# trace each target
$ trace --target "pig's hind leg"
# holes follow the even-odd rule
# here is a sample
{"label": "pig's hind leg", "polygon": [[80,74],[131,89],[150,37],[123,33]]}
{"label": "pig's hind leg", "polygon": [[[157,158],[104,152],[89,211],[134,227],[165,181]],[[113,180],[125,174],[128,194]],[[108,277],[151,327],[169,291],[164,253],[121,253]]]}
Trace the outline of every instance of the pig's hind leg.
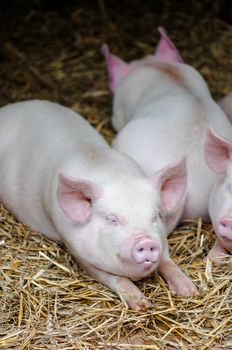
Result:
{"label": "pig's hind leg", "polygon": [[122,302],[127,304],[131,309],[136,310],[145,310],[151,307],[151,303],[135,285],[132,281],[125,277],[121,276],[114,275],[108,272],[101,270],[89,265],[84,265],[82,264],[85,269],[100,282],[108,287],[116,293],[120,298]]}

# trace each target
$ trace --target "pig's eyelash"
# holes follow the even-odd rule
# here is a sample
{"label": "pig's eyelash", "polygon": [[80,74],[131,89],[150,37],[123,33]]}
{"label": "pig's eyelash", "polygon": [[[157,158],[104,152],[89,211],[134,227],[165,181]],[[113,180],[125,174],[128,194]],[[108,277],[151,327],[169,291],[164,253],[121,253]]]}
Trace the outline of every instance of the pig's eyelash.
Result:
{"label": "pig's eyelash", "polygon": [[152,222],[155,223],[161,219],[161,215],[160,212],[158,212],[154,214],[152,218]]}
{"label": "pig's eyelash", "polygon": [[161,214],[160,212],[159,217],[162,222],[166,222],[172,215],[173,214],[167,213],[163,213]]}
{"label": "pig's eyelash", "polygon": [[232,194],[232,184],[231,183],[227,183],[226,188],[227,191],[231,194]]}
{"label": "pig's eyelash", "polygon": [[109,224],[113,225],[114,226],[120,225],[120,221],[118,217],[117,216],[113,214],[110,214],[105,217],[105,218]]}

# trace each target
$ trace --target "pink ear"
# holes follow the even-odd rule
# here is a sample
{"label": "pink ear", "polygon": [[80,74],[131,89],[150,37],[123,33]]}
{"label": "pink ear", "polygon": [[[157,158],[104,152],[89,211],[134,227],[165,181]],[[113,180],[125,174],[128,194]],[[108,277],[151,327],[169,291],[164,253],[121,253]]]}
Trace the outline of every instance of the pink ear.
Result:
{"label": "pink ear", "polygon": [[209,168],[217,174],[221,174],[225,172],[232,150],[232,142],[223,138],[220,137],[214,133],[212,129],[208,129],[207,132],[205,144],[204,146],[205,158]]}
{"label": "pink ear", "polygon": [[61,208],[67,217],[76,223],[81,224],[85,224],[88,220],[92,213],[92,202],[100,197],[100,192],[95,185],[88,181],[80,179],[81,180],[72,179],[67,177],[62,174],[59,174],[59,182],[57,192],[57,196],[58,202]]}
{"label": "pink ear", "polygon": [[159,26],[158,30],[161,36],[161,38],[156,49],[155,56],[155,58],[159,61],[172,62],[177,63],[181,63],[184,61],[183,60],[174,44],[173,43],[167,35],[164,28],[160,27]]}
{"label": "pink ear", "polygon": [[187,179],[186,160],[184,159],[179,162],[175,164],[172,164],[163,168],[157,173],[155,175],[153,179],[153,184],[160,189],[160,207],[161,211],[165,213],[169,213],[176,209],[180,203],[183,198],[185,192]]}
{"label": "pink ear", "polygon": [[110,53],[108,46],[106,44],[102,44],[101,50],[105,58],[107,66],[109,78],[109,87],[112,93],[114,93],[117,86],[127,75],[131,72],[132,68],[131,66],[116,56]]}

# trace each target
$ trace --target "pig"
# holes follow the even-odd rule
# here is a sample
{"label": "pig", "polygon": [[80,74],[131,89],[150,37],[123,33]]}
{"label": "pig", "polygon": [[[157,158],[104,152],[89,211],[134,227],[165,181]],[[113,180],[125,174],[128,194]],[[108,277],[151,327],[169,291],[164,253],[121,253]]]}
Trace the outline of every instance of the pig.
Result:
{"label": "pig", "polygon": [[218,102],[219,106],[223,109],[229,120],[232,122],[232,92],[230,93],[224,97]]}
{"label": "pig", "polygon": [[224,261],[222,258],[232,252],[232,156],[232,141],[221,137],[215,133],[212,129],[208,129],[205,145],[205,158],[210,169],[218,175],[218,178],[213,187],[209,200],[209,213],[212,224],[217,237],[215,243],[208,254],[208,258],[212,259],[217,265]]}
{"label": "pig", "polygon": [[[168,233],[170,233],[182,219],[197,219],[201,217],[205,222],[209,220],[208,202],[210,194],[218,176],[207,163],[205,156],[205,143],[209,126],[224,138],[232,139],[232,126],[224,112],[212,98],[206,83],[201,75],[192,67],[184,63],[178,51],[167,35],[163,28],[159,28],[161,38],[156,51],[154,55],[150,55],[138,60],[127,63],[110,53],[107,44],[102,45],[102,51],[105,57],[110,79],[110,88],[113,93],[113,113],[112,122],[115,129],[118,133],[113,143],[114,148],[132,157],[140,166],[149,177],[167,165],[174,162],[180,157],[186,157],[187,175],[186,193],[184,205],[173,212],[169,222]],[[159,266],[159,270],[162,275],[163,267]]]}
{"label": "pig", "polygon": [[[0,200],[19,220],[52,239],[63,242],[76,260],[96,279],[110,288],[133,310],[144,310],[152,304],[141,292],[132,281],[136,281],[153,272],[159,264],[164,267],[163,275],[170,287],[181,294],[193,295],[198,292],[194,285],[169,258],[166,234],[168,222],[172,212],[182,207],[186,188],[186,163],[184,158],[166,166],[148,177],[138,165],[129,157],[111,148],[99,133],[84,119],[72,110],[55,103],[39,100],[33,100],[10,104],[0,109]],[[165,223],[161,218],[166,217]]]}
{"label": "pig", "polygon": [[[231,164],[232,144],[230,140],[222,138],[211,129],[209,129],[207,135],[205,146],[205,156],[207,163],[211,170],[215,172],[219,177],[215,183],[209,199],[209,215],[217,238],[213,246],[208,253],[208,258],[214,261],[218,265],[223,262],[223,257],[232,251],[232,197],[230,187],[232,180]],[[229,93],[218,102],[219,106],[223,109],[231,123],[232,121],[232,93]]]}

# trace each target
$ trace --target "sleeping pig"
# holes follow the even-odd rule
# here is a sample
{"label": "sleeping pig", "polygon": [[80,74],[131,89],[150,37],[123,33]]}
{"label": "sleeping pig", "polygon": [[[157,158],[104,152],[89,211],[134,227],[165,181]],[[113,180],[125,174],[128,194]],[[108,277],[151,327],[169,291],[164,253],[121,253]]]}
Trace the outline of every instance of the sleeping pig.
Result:
{"label": "sleeping pig", "polygon": [[[113,124],[118,133],[113,143],[114,148],[130,156],[138,163],[148,176],[150,176],[169,164],[175,162],[181,157],[185,157],[187,161],[187,185],[184,206],[172,212],[172,217],[169,221],[169,231],[170,233],[181,219],[195,219],[202,218],[208,221],[208,204],[213,185],[219,176],[207,166],[204,153],[204,145],[208,128],[212,128],[222,136],[232,140],[232,126],[222,109],[213,101],[205,81],[199,73],[192,67],[184,63],[180,55],[174,45],[165,33],[164,29],[160,28],[161,38],[155,54],[133,62],[127,63],[110,53],[107,45],[103,45],[102,50],[106,59],[110,81],[110,88],[114,95],[113,106]],[[159,270],[162,274],[164,268],[160,265]]]}
{"label": "sleeping pig", "polygon": [[[205,155],[206,161],[210,169],[218,175],[218,178],[211,193],[209,201],[209,213],[213,228],[217,238],[213,246],[208,254],[208,258],[212,259],[217,264],[223,263],[223,257],[232,251],[232,193],[231,189],[232,181],[231,161],[232,149],[232,143],[230,140],[222,138],[210,129],[209,128],[207,135],[205,145]],[[218,102],[219,106],[223,109],[231,123],[232,121],[232,93],[225,96]]]}
{"label": "sleeping pig", "polygon": [[231,122],[232,122],[232,92],[230,93],[224,97],[218,102],[220,106],[224,111]]}
{"label": "sleeping pig", "polygon": [[213,132],[213,130],[209,129],[207,134],[207,138],[205,144],[205,157],[209,168],[217,174],[218,178],[214,185],[213,189],[210,196],[209,205],[209,213],[213,226],[214,231],[216,234],[217,238],[215,243],[209,252],[208,257],[215,260],[216,264],[224,261],[220,258],[232,251],[232,143],[231,138],[230,139],[223,138]]}
{"label": "sleeping pig", "polygon": [[[168,165],[147,177],[142,170],[133,160],[117,151],[110,148],[106,142],[88,122],[68,108],[46,101],[35,100],[16,103],[0,108],[0,200],[17,218],[34,229],[55,240],[64,242],[75,259],[94,277],[117,293],[132,309],[139,310],[148,308],[151,304],[140,291],[133,282],[146,276],[156,269],[159,264],[165,267],[165,278],[171,288],[178,293],[190,295],[197,294],[197,289],[193,284],[170,259],[168,253],[166,234],[173,211],[181,211],[185,197],[186,177],[186,167],[184,158]],[[167,220],[163,221],[164,216]]]}

